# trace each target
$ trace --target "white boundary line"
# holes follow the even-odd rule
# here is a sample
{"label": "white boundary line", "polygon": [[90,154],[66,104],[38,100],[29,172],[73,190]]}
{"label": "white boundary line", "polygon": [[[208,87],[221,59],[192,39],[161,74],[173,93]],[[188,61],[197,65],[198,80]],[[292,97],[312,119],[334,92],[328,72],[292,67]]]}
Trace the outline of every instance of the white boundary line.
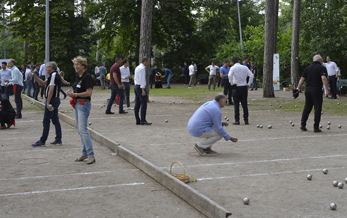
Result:
{"label": "white boundary line", "polygon": [[31,195],[38,194],[50,193],[59,192],[80,191],[86,190],[90,190],[104,188],[111,188],[129,186],[136,186],[143,185],[146,183],[140,182],[135,182],[133,183],[128,183],[120,184],[108,185],[90,186],[81,187],[73,188],[56,189],[46,190],[36,191],[20,192],[14,193],[0,194],[0,197],[21,196]]}
{"label": "white boundary line", "polygon": [[[60,177],[76,176],[95,175],[102,174],[115,173],[120,171],[121,170],[114,171],[110,171],[96,171],[90,172],[72,173],[64,174],[52,175],[34,176],[19,177],[9,178],[0,178],[0,181],[18,181],[22,180],[39,179],[53,178]],[[124,169],[122,170],[131,171],[140,171],[137,169]]]}
{"label": "white boundary line", "polygon": [[338,154],[336,155],[318,156],[307,157],[293,158],[285,158],[277,159],[259,160],[252,161],[236,162],[228,162],[220,163],[204,164],[188,165],[184,167],[191,168],[201,167],[218,166],[239,165],[248,164],[267,163],[278,162],[297,161],[300,160],[317,159],[336,158],[343,157],[347,157],[347,154]]}
{"label": "white boundary line", "polygon": [[81,148],[74,147],[70,148],[50,148],[45,146],[45,147],[38,148],[26,149],[16,149],[4,150],[0,150],[0,154],[3,153],[8,153],[17,152],[15,153],[22,152],[37,152],[37,153],[41,152],[45,152],[50,151],[48,152],[55,151],[62,151],[77,150],[81,150]]}
{"label": "white boundary line", "polygon": [[[198,178],[197,181],[207,181],[220,180],[238,178],[247,177],[266,176],[281,175],[290,174],[294,174],[308,172],[313,172],[320,171],[323,169],[319,169],[315,168],[316,169],[309,169],[294,171],[282,171],[266,173],[258,173],[241,175],[231,176],[213,177],[206,177]],[[347,167],[335,167],[333,168],[328,168],[331,169],[344,169]]]}
{"label": "white boundary line", "polygon": [[[269,140],[269,141],[273,140],[292,139],[302,139],[309,138],[326,137],[330,137],[347,136],[347,133],[342,133],[340,134],[326,134],[314,135],[298,136],[294,136],[276,137],[267,137],[263,138],[245,139],[241,139],[237,141],[240,142],[248,142],[261,141],[265,141]],[[159,146],[164,144],[167,145],[184,145],[193,144],[197,142],[195,141],[188,142],[186,141],[184,142],[176,142],[158,143],[153,143],[147,144],[145,145],[152,146]],[[172,129],[175,130],[179,130],[177,129]]]}

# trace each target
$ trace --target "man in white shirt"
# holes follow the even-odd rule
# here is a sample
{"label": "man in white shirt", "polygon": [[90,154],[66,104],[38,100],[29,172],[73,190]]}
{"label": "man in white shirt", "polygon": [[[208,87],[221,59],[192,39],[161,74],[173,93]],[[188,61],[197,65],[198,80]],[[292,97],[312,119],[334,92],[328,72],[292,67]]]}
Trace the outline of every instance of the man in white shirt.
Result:
{"label": "man in white shirt", "polygon": [[22,112],[22,101],[21,94],[24,86],[23,81],[23,75],[20,71],[15,65],[15,63],[16,63],[14,59],[11,59],[8,63],[9,68],[11,71],[11,80],[9,81],[13,86],[14,93],[16,106],[16,117],[17,119],[21,119],[22,117],[21,110]]}
{"label": "man in white shirt", "polygon": [[215,90],[216,84],[216,79],[217,69],[218,69],[220,68],[213,63],[215,62],[212,62],[211,65],[207,66],[205,69],[209,74],[208,88],[210,91],[211,87],[211,86],[213,82],[213,90]]}
{"label": "man in white shirt", "polygon": [[[228,75],[230,83],[236,85],[236,89],[234,95],[233,94],[234,104],[234,110],[235,116],[234,114],[235,120],[234,125],[240,125],[239,103],[240,104],[241,103],[243,110],[243,116],[245,124],[246,125],[250,124],[249,123],[248,116],[249,118],[248,109],[248,104],[247,100],[248,96],[248,87],[252,84],[254,76],[247,66],[241,65],[240,63],[240,59],[237,57],[233,57],[232,61],[234,65],[230,68],[229,75]],[[249,77],[249,81],[247,83],[247,77]]]}
{"label": "man in white shirt", "polygon": [[11,72],[7,67],[7,62],[2,62],[2,67],[0,71],[1,87],[0,93],[4,94],[7,98],[8,100],[9,98],[10,89],[12,89],[12,85],[8,82],[11,80]]}
{"label": "man in white shirt", "polygon": [[190,79],[189,83],[189,87],[191,87],[193,84],[195,87],[196,81],[196,74],[195,69],[193,61],[189,67],[188,67]]}
{"label": "man in white shirt", "polygon": [[123,83],[124,87],[124,91],[126,103],[128,108],[130,107],[130,73],[129,64],[128,60],[124,60],[124,65],[120,67],[121,77],[121,82]]}
{"label": "man in white shirt", "polygon": [[[150,67],[150,62],[149,58],[143,58],[141,64],[135,68],[134,82],[135,86],[135,107],[134,109],[136,121],[136,125],[151,125],[152,123],[147,122],[146,118],[147,108],[147,103],[148,99],[147,97],[146,88],[148,85],[146,81],[146,67]],[[139,116],[139,113],[141,109],[141,116]]]}
{"label": "man in white shirt", "polygon": [[335,62],[331,61],[330,57],[328,56],[327,55],[326,60],[328,62],[324,63],[325,68],[326,67],[328,73],[329,87],[330,85],[331,98],[333,99],[337,99],[337,75],[338,71],[339,71],[337,66]]}

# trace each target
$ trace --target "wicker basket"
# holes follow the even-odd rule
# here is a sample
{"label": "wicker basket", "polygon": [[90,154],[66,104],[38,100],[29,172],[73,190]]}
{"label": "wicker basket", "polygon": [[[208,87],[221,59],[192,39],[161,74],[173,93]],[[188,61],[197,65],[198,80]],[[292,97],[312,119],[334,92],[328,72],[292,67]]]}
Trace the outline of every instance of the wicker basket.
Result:
{"label": "wicker basket", "polygon": [[[197,180],[193,177],[187,174],[187,170],[186,169],[182,163],[178,161],[175,161],[171,163],[170,167],[170,171],[169,173],[176,178],[181,181],[185,183],[187,183],[196,182]],[[179,165],[185,171],[182,173],[175,173],[173,170],[175,165]]]}

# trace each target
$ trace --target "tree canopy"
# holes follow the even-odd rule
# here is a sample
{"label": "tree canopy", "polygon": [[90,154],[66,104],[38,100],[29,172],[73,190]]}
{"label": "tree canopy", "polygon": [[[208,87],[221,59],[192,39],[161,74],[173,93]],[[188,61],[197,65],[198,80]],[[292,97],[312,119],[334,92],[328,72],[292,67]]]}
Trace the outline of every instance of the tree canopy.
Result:
{"label": "tree canopy", "polygon": [[[152,34],[152,54],[155,64],[159,67],[168,66],[177,71],[182,64],[193,60],[203,66],[214,60],[221,63],[225,59],[229,59],[233,56],[250,57],[258,64],[258,69],[262,69],[264,49],[264,1],[244,0],[240,1],[241,20],[244,42],[244,49],[240,50],[237,9],[236,0],[154,0]],[[107,66],[113,61],[115,54],[119,53],[129,58],[131,62],[137,62],[139,47],[141,0],[80,0],[76,1],[60,0],[53,0],[50,5],[51,9],[50,19],[51,59],[56,61],[67,74],[72,74],[71,58],[77,55],[85,55],[92,64],[107,63]],[[319,0],[302,0],[300,44],[300,66],[302,67],[310,63],[313,54],[319,52],[324,56],[328,55],[340,65],[343,73],[347,71],[347,45],[346,40],[347,28],[347,6],[344,0],[325,1]],[[44,59],[44,28],[45,0],[2,0],[2,9],[1,24],[2,31],[0,43],[1,52],[3,57],[6,50],[7,57],[17,58],[20,63],[42,63]],[[292,12],[293,4],[291,0],[281,0],[280,7],[277,51],[280,55],[281,65],[281,76],[283,80],[290,78],[290,56],[292,24]]]}

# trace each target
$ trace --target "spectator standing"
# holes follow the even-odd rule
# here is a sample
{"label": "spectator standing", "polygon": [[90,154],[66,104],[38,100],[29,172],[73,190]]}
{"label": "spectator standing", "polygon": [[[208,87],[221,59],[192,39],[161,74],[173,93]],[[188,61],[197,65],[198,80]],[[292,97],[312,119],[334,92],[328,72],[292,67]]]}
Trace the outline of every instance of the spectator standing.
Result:
{"label": "spectator standing", "polygon": [[12,85],[8,82],[11,80],[11,70],[7,68],[7,62],[2,62],[2,66],[0,71],[1,89],[0,91],[3,95],[4,93],[8,100],[9,98],[10,90],[12,89]]}
{"label": "spectator standing", "polygon": [[172,70],[168,68],[164,68],[164,77],[166,78],[167,82],[167,88],[170,89],[171,87],[171,80],[173,76],[173,74]]}
{"label": "spectator standing", "polygon": [[23,104],[22,103],[22,99],[21,94],[24,86],[23,81],[23,75],[20,71],[15,65],[15,63],[16,63],[14,59],[11,59],[8,63],[9,68],[11,71],[11,80],[8,81],[13,85],[13,89],[15,97],[16,109],[16,117],[17,119],[21,119],[22,117],[22,112],[21,114]]}
{"label": "spectator standing", "polygon": [[73,86],[73,91],[70,90],[66,93],[75,100],[73,106],[75,110],[76,127],[80,136],[81,141],[82,145],[82,155],[74,161],[78,162],[84,162],[89,165],[96,163],[91,137],[88,128],[88,119],[90,114],[91,106],[91,98],[93,90],[93,84],[94,84],[92,76],[87,72],[87,59],[79,56],[72,60],[77,75],[75,82]]}
{"label": "spectator standing", "polygon": [[228,76],[230,69],[228,61],[224,61],[224,63],[222,67],[220,69],[220,74],[222,86],[224,87],[223,93],[228,99],[228,103],[229,105],[233,105],[232,94],[233,88],[232,90],[232,85],[230,84]]}
{"label": "spectator standing", "polygon": [[327,68],[321,65],[323,64],[323,58],[319,55],[315,55],[313,58],[313,63],[305,69],[296,90],[299,91],[304,82],[306,82],[305,93],[305,106],[302,114],[301,123],[301,131],[307,131],[306,125],[310,112],[314,106],[315,111],[314,118],[314,132],[318,133],[321,132],[319,125],[321,117],[321,113],[323,100],[323,93],[322,88],[323,86],[326,96],[328,93]]}
{"label": "spectator standing", "polygon": [[121,80],[124,86],[124,94],[127,107],[128,109],[130,106],[130,75],[131,77],[130,71],[129,64],[128,60],[125,60],[124,63],[124,65],[120,67],[121,76]]}
{"label": "spectator standing", "polygon": [[105,89],[106,86],[105,85],[106,76],[107,72],[106,68],[104,64],[103,64],[99,67],[99,71],[100,77],[99,76],[100,80],[100,84],[102,89]]}
{"label": "spectator standing", "polygon": [[189,69],[189,75],[190,77],[189,86],[190,88],[193,84],[195,87],[196,81],[196,73],[194,63],[192,62],[188,69]]}
{"label": "spectator standing", "polygon": [[50,144],[58,145],[62,145],[62,132],[60,123],[59,118],[59,112],[60,100],[59,96],[62,83],[61,78],[57,70],[57,64],[54,62],[46,62],[45,69],[48,74],[47,80],[43,80],[38,77],[34,74],[36,80],[41,86],[45,86],[45,96],[46,100],[45,105],[45,110],[43,120],[43,131],[41,136],[39,140],[31,145],[34,147],[39,147],[45,145],[46,141],[48,138],[50,126],[50,120],[54,124],[56,133],[55,140]]}
{"label": "spectator standing", "polygon": [[111,112],[111,108],[116,97],[118,95],[120,99],[119,104],[119,114],[126,114],[127,112],[123,110],[124,96],[124,87],[122,82],[121,79],[120,67],[121,67],[123,62],[123,58],[122,56],[118,56],[117,58],[116,56],[115,62],[112,66],[110,70],[110,80],[111,92],[111,96],[108,103],[105,114],[114,114],[114,112]]}
{"label": "spectator standing", "polygon": [[182,74],[184,77],[184,83],[188,85],[189,83],[189,67],[187,63],[185,61],[182,67]]}
{"label": "spectator standing", "polygon": [[25,70],[25,78],[26,90],[27,94],[29,97],[33,97],[33,83],[32,81],[33,77],[31,67],[28,65]]}
{"label": "spectator standing", "polygon": [[40,85],[35,78],[36,78],[37,75],[37,78],[41,78],[39,76],[39,70],[40,66],[38,65],[32,67],[33,81],[33,86],[34,90],[33,97],[35,100],[38,100],[38,95],[40,91],[41,86]]}
{"label": "spectator standing", "polygon": [[[150,65],[150,60],[147,58],[143,58],[141,64],[136,67],[135,70],[134,80],[135,88],[135,107],[134,109],[136,121],[136,125],[151,125],[152,123],[147,122],[146,118],[147,110],[147,103],[148,99],[146,91],[147,90],[146,88],[148,85],[146,78],[146,70]],[[139,115],[140,110],[141,111],[141,115]]]}
{"label": "spectator standing", "polygon": [[215,90],[216,86],[216,78],[218,66],[213,63],[215,62],[212,62],[211,65],[208,66],[204,69],[209,73],[208,88],[210,91],[211,89],[211,85],[213,85],[213,90]]}
{"label": "spectator standing", "polygon": [[250,124],[249,123],[248,100],[248,87],[252,84],[254,76],[247,66],[245,66],[240,64],[240,60],[238,57],[234,57],[232,61],[234,65],[230,68],[229,75],[229,81],[235,85],[236,85],[236,89],[234,95],[233,94],[234,106],[234,116],[235,120],[234,125],[240,125],[240,115],[239,111],[240,103],[241,103],[243,110],[243,116],[245,124],[246,125]]}
{"label": "spectator standing", "polygon": [[338,68],[335,62],[331,60],[329,56],[326,57],[326,63],[323,65],[326,67],[328,75],[329,87],[330,87],[331,97],[333,99],[337,99],[337,78]]}
{"label": "spectator standing", "polygon": [[251,70],[254,76],[253,82],[251,86],[251,90],[250,88],[251,91],[256,90],[257,90],[257,75],[258,71],[257,73],[257,68],[255,63],[251,63]]}

